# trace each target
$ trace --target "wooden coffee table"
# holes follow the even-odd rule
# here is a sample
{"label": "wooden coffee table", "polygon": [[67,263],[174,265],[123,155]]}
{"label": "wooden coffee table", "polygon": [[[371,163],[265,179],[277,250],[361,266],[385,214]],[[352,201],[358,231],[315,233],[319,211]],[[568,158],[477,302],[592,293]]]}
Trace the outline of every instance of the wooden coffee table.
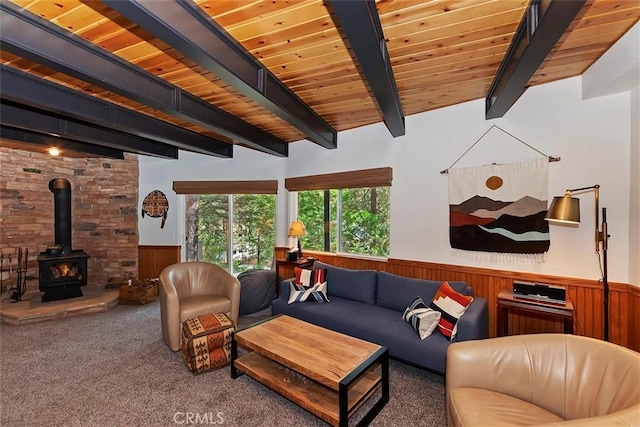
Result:
{"label": "wooden coffee table", "polygon": [[[389,400],[389,381],[388,348],[329,330],[285,315],[278,315],[235,332],[232,340],[231,359],[231,378],[237,378],[243,372],[332,425],[346,426],[350,417],[381,388],[381,396],[360,421],[360,425],[368,425]],[[238,358],[238,345],[252,351]],[[292,375],[286,375],[287,369],[294,370],[298,378],[291,381]]]}

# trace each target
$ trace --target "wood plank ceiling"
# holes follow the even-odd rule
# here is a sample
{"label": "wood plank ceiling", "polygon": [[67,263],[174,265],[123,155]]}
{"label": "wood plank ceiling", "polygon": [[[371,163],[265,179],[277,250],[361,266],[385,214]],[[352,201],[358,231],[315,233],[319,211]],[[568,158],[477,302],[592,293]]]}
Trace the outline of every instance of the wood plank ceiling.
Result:
{"label": "wood plank ceiling", "polygon": [[[381,0],[376,3],[404,115],[410,115],[485,97],[498,68],[528,5],[528,0]],[[383,121],[381,113],[342,33],[331,16],[333,10],[321,0],[194,0],[195,4],[225,30],[337,132]],[[207,69],[100,1],[70,0],[10,0],[16,5],[61,28],[86,40],[196,97],[287,143],[307,139],[305,133],[242,93]],[[531,86],[580,75],[639,20],[640,2],[627,0],[588,0],[573,22],[529,81]],[[190,120],[179,118],[94,84],[84,81],[12,53],[2,47],[0,61],[5,65],[105,100],[226,143],[246,145],[240,140],[204,127]],[[5,141],[5,145],[16,147],[19,143]]]}

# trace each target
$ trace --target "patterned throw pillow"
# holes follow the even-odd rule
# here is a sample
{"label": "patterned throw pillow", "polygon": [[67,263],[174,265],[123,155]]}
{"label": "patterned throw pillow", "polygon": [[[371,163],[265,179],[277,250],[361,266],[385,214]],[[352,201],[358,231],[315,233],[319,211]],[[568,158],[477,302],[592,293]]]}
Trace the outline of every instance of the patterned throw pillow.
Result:
{"label": "patterned throw pillow", "polygon": [[290,296],[288,302],[288,304],[307,301],[329,302],[326,292],[327,285],[326,282],[315,284],[314,286],[308,287],[291,282],[290,284],[291,288]]}
{"label": "patterned throw pillow", "polygon": [[403,315],[404,320],[410,324],[416,331],[422,340],[426,339],[436,328],[441,317],[441,313],[440,312],[427,307],[420,297],[416,297],[412,303],[407,307]]}
{"label": "patterned throw pillow", "polygon": [[438,330],[451,341],[454,339],[457,333],[457,323],[461,316],[465,313],[467,308],[473,300],[473,297],[463,295],[457,292],[445,281],[441,285],[429,307],[442,313],[438,326]]}
{"label": "patterned throw pillow", "polygon": [[314,285],[319,284],[326,282],[325,278],[326,276],[326,269],[309,270],[298,267],[294,267],[295,279],[295,283],[307,287]]}

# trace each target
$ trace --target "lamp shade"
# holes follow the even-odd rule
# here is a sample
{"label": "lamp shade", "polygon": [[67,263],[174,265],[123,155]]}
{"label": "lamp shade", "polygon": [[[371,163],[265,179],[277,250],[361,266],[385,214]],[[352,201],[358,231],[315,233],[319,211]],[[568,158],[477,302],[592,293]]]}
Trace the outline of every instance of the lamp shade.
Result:
{"label": "lamp shade", "polygon": [[297,237],[306,235],[306,229],[304,225],[301,221],[293,221],[290,226],[289,230],[288,235],[293,237]]}
{"label": "lamp shade", "polygon": [[549,208],[545,219],[549,221],[573,224],[577,224],[580,223],[580,213],[579,198],[571,197],[568,193],[563,196],[555,196]]}

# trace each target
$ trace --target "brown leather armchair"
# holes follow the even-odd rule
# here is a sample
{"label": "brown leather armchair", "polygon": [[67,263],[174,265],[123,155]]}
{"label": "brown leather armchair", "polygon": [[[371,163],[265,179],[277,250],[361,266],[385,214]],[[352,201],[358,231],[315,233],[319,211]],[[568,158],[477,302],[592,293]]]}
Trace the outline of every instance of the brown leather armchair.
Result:
{"label": "brown leather armchair", "polygon": [[500,425],[563,426],[640,426],[640,353],[611,343],[581,336],[560,334],[531,334],[455,343],[449,346],[446,364],[446,405],[448,426],[495,426]]}
{"label": "brown leather armchair", "polygon": [[196,316],[216,312],[225,312],[237,325],[240,301],[240,282],[224,269],[214,264],[203,262],[185,262],[171,265],[165,268],[160,275],[160,294],[162,333],[166,343],[174,351],[179,351],[181,343],[181,332],[182,322]]}

